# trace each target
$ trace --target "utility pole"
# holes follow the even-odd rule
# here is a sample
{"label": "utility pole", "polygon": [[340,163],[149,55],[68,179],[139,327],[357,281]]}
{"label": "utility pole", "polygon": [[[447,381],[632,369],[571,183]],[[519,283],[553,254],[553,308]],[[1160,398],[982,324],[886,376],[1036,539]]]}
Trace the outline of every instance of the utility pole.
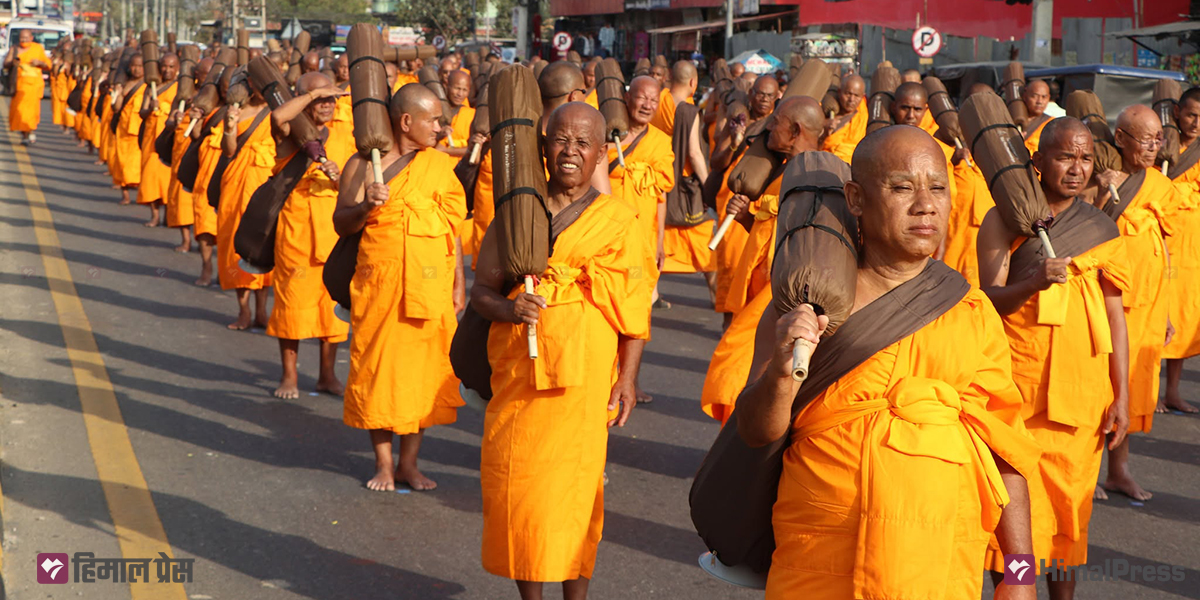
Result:
{"label": "utility pole", "polygon": [[725,36],[724,53],[726,61],[732,58],[732,46],[733,24],[735,5],[736,0],[726,0]]}
{"label": "utility pole", "polygon": [[1032,13],[1033,37],[1032,59],[1035,63],[1047,66],[1051,66],[1052,54],[1051,44],[1053,21],[1053,0],[1034,0]]}

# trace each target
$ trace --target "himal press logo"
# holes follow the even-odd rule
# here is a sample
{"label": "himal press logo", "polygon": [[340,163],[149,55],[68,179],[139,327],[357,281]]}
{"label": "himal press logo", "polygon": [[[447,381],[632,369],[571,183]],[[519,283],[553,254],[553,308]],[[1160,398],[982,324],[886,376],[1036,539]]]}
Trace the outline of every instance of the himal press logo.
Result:
{"label": "himal press logo", "polygon": [[1034,555],[1030,554],[1010,554],[1004,556],[1005,562],[1004,583],[1007,585],[1032,585],[1035,581],[1036,569],[1034,568],[1035,560]]}
{"label": "himal press logo", "polygon": [[41,553],[37,555],[37,582],[40,584],[63,584],[68,583],[68,555],[65,553]]}

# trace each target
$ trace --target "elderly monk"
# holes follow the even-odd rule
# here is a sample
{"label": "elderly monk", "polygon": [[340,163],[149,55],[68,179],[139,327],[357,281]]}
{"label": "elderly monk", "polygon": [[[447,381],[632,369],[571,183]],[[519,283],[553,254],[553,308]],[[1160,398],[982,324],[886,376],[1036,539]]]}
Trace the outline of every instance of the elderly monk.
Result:
{"label": "elderly monk", "polygon": [[142,55],[138,53],[131,58],[126,69],[127,79],[122,89],[122,93],[115,108],[114,117],[115,126],[112,130],[114,142],[114,153],[110,166],[115,184],[121,187],[121,205],[131,204],[130,191],[137,189],[141,178],[141,152],[138,137],[142,124],[141,109],[143,97],[148,90],[143,80],[144,71]]}
{"label": "elderly monk", "polygon": [[288,137],[291,131],[290,122],[302,113],[307,114],[322,133],[329,132],[324,144],[325,160],[310,163],[291,193],[279,216],[275,253],[275,267],[272,273],[275,298],[266,333],[279,339],[282,367],[281,383],[274,393],[277,398],[290,399],[299,398],[297,363],[299,339],[320,338],[320,360],[316,391],[342,396],[344,389],[334,372],[338,344],[348,338],[348,325],[333,314],[334,304],[321,280],[324,264],[338,237],[333,227],[332,217],[338,197],[339,165],[345,163],[355,151],[354,140],[327,128],[334,115],[337,98],[344,94],[327,75],[312,71],[301,76],[296,85],[297,96],[272,111],[271,120],[276,149],[276,172],[283,171],[292,160],[306,160],[305,150],[301,149]]}
{"label": "elderly monk", "polygon": [[[1054,220],[1048,234],[1059,258],[1047,258],[1038,238],[1022,238],[1008,229],[997,210],[989,210],[979,230],[978,249],[982,288],[1002,317],[1012,355],[1013,380],[1024,398],[1021,413],[1025,426],[1043,450],[1036,474],[1029,476],[1034,538],[1034,556],[1048,564],[1056,559],[1062,565],[1085,565],[1093,493],[1107,433],[1110,449],[1121,443],[1128,425],[1129,353],[1122,290],[1128,290],[1133,275],[1120,234],[1112,219],[1079,197],[1093,175],[1093,141],[1090,131],[1076,118],[1059,118],[1046,125],[1033,158]],[[1067,573],[1046,574],[1051,599],[1071,599],[1076,584]],[[993,542],[986,564],[1000,580],[1006,551]]]}
{"label": "elderly monk", "polygon": [[[504,280],[496,231],[487,232],[470,302],[492,324],[487,347],[493,393],[485,418],[480,471],[484,513],[482,565],[488,572],[515,580],[522,600],[542,599],[543,582],[563,582],[563,598],[583,600],[594,568],[603,522],[603,475],[609,426],[624,426],[634,405],[637,371],[650,319],[650,280],[644,274],[647,250],[634,209],[623,201],[598,192],[591,185],[592,170],[605,169],[604,119],[598,111],[578,101],[553,111],[547,125],[545,160],[550,176],[546,204],[551,216],[552,253],[534,295],[525,293],[518,282]],[[526,326],[537,324],[539,359],[529,359]]]}
{"label": "elderly monk", "polygon": [[168,193],[170,178],[170,166],[161,161],[155,149],[155,142],[160,134],[165,130],[168,116],[172,110],[176,93],[176,80],[179,70],[179,62],[176,54],[166,53],[159,59],[159,70],[163,86],[156,89],[158,95],[144,94],[143,101],[139,112],[144,124],[142,133],[140,161],[142,169],[136,202],[150,206],[151,218],[143,224],[148,227],[156,227],[160,225],[161,217],[160,209],[164,206]]}
{"label": "elderly monk", "polygon": [[[198,166],[192,191],[193,224],[195,237],[199,247],[199,253],[202,264],[200,277],[194,282],[197,286],[206,287],[212,284],[213,266],[213,257],[217,233],[217,213],[208,201],[207,189],[210,184],[219,185],[220,181],[213,182],[212,177],[219,163],[222,153],[222,130],[221,126],[226,109],[224,105],[228,90],[229,76],[219,78],[217,85],[219,100],[208,114],[202,114],[200,108],[193,105],[190,110],[191,119],[201,121],[192,131],[193,139],[200,139],[198,151]],[[227,71],[233,68],[228,66]]]}
{"label": "elderly monk", "polygon": [[318,72],[320,69],[320,56],[318,52],[314,50],[307,53],[303,56],[300,65],[301,74],[306,74],[312,72]]}
{"label": "elderly monk", "polygon": [[[174,144],[172,150],[172,158],[171,171],[166,200],[166,218],[168,227],[177,228],[181,234],[181,244],[175,248],[175,252],[186,253],[190,251],[193,240],[192,229],[195,219],[192,192],[185,190],[177,177],[181,159],[192,139],[184,135],[198,110],[184,112],[177,109],[168,120],[166,126],[175,128]],[[203,82],[211,68],[214,61],[210,58],[202,58],[195,66],[193,72],[196,82]],[[197,135],[196,130],[200,129],[200,125],[194,128],[193,135]],[[208,250],[211,256],[211,245]]]}
{"label": "elderly monk", "polygon": [[[1156,412],[1177,411],[1196,414],[1200,410],[1183,400],[1179,389],[1184,359],[1200,354],[1200,295],[1192,292],[1190,285],[1200,280],[1200,245],[1194,240],[1200,233],[1199,213],[1193,204],[1192,209],[1181,215],[1185,218],[1167,243],[1172,262],[1173,284],[1167,289],[1170,296],[1170,318],[1177,332],[1164,351],[1166,378],[1166,390]],[[1174,108],[1174,118],[1180,133],[1180,156],[1170,158],[1168,176],[1196,200],[1200,192],[1200,88],[1192,88],[1184,92]]]}
{"label": "elderly monk", "polygon": [[[934,121],[925,118],[931,113],[928,109],[928,93],[920,83],[904,82],[896,90],[889,108],[890,115],[894,124],[914,126],[922,129],[932,136],[939,129]],[[947,162],[947,171],[952,175],[949,186],[953,206],[957,201],[957,187],[953,176],[957,165],[967,166],[963,163],[966,149],[956,151],[955,147],[946,144],[935,137],[935,141],[942,150]],[[945,232],[943,232],[943,245],[945,242]],[[940,252],[935,258],[940,257]]]}
{"label": "elderly monk", "polygon": [[[408,84],[392,97],[390,111],[396,144],[382,160],[385,182],[372,181],[371,164],[355,153],[346,166],[346,182],[339,195],[333,223],[341,236],[362,232],[356,272],[351,283],[351,321],[355,334],[351,345],[350,372],[344,404],[344,423],[369,432],[376,459],[376,475],[365,484],[370,490],[389,491],[402,482],[417,490],[434,490],[436,483],[418,471],[417,458],[425,428],[455,422],[457,407],[463,404],[448,356],[457,323],[456,314],[465,306],[465,282],[457,229],[467,213],[464,192],[453,172],[456,160],[432,148],[436,142],[442,108],[435,94],[421,84]],[[393,433],[400,436],[399,463],[393,461]]]}
{"label": "elderly monk", "polygon": [[350,82],[350,69],[348,55],[347,53],[341,53],[334,61],[335,84],[340,88],[344,90],[348,90]]}
{"label": "elderly monk", "polygon": [[467,105],[467,99],[471,91],[471,82],[470,75],[462,71],[455,69],[448,74],[447,79],[450,85],[446,89],[447,97],[454,115],[444,137],[440,140],[438,148],[451,156],[461,158],[469,152],[469,143],[471,136],[470,126],[477,110]]}
{"label": "elderly monk", "polygon": [[[1164,345],[1169,344],[1174,332],[1169,316],[1169,276],[1170,259],[1165,237],[1174,234],[1179,211],[1189,204],[1189,195],[1175,185],[1153,165],[1163,141],[1162,124],[1154,111],[1143,105],[1132,105],[1118,115],[1115,140],[1122,157],[1122,171],[1110,170],[1094,177],[1103,193],[1096,199],[1102,209],[1116,221],[1126,245],[1130,263],[1137,267],[1127,294],[1123,298],[1128,327],[1130,355],[1129,433],[1150,432],[1158,400],[1160,371]],[[1118,491],[1142,502],[1152,497],[1134,481],[1128,465],[1129,443],[1128,439],[1110,451],[1107,481],[1096,492],[1098,497],[1107,497],[1105,490]],[[1114,202],[1106,188],[1114,184],[1121,202]]]}
{"label": "elderly monk", "polygon": [[629,113],[629,135],[620,142],[624,153],[625,167],[620,166],[615,142],[609,145],[607,158],[610,165],[610,177],[613,196],[626,202],[636,212],[638,228],[649,246],[655,253],[655,271],[650,278],[653,283],[652,302],[667,309],[669,304],[659,303],[657,280],[665,259],[664,241],[666,209],[665,205],[666,193],[674,187],[674,157],[671,138],[650,124],[658,108],[661,89],[654,78],[643,76],[632,79],[624,97]]}
{"label": "elderly monk", "polygon": [[[749,373],[751,355],[756,327],[764,309],[772,300],[770,277],[775,248],[776,218],[779,206],[783,165],[759,199],[757,212],[751,213],[749,198],[739,194],[732,197],[726,208],[727,213],[736,217],[746,239],[738,264],[732,275],[728,295],[728,305],[737,309],[715,350],[707,372],[701,398],[701,408],[705,413],[723,423],[727,421]],[[783,100],[776,109],[768,129],[768,148],[790,159],[802,153],[818,150],[825,123],[819,101],[805,96],[795,96]]]}
{"label": "elderly monk", "polygon": [[[250,199],[256,190],[270,178],[275,167],[276,145],[271,133],[270,111],[260,93],[251,90],[248,103],[241,107],[234,105],[227,108],[222,126],[221,152],[229,161],[219,183],[220,201],[217,210],[217,258],[219,283],[224,290],[234,289],[238,306],[238,319],[227,327],[232,330],[246,330],[253,326],[265,329],[268,323],[267,305],[268,288],[271,284],[271,274],[249,274],[238,266],[239,259],[234,247],[234,238]],[[252,291],[255,298],[255,313],[251,313],[249,300]]]}
{"label": "elderly monk", "polygon": [[[979,229],[988,211],[996,206],[979,165],[967,159],[968,153],[965,149],[952,154],[954,194],[954,200],[949,216],[948,229],[940,259],[961,274],[974,286],[980,287],[977,241]],[[977,93],[993,93],[990,87],[985,84],[975,84],[970,89],[969,95]],[[944,150],[950,146],[942,144]]]}
{"label": "elderly monk", "polygon": [[1049,85],[1044,80],[1034,80],[1026,85],[1022,91],[1021,98],[1026,107],[1030,119],[1024,124],[1025,144],[1031,154],[1038,149],[1040,136],[1044,127],[1052,118],[1044,113],[1050,101]]}
{"label": "elderly monk", "polygon": [[[538,129],[545,135],[549,115],[559,107],[571,102],[583,101],[585,94],[585,83],[581,69],[573,63],[566,61],[557,61],[546,66],[538,78],[543,107],[543,115]],[[603,194],[612,194],[612,186],[610,182],[609,173],[606,169],[595,169],[592,176],[592,186]]]}
{"label": "elderly monk", "polygon": [[731,168],[736,162],[732,159],[739,150],[731,143],[735,140],[752,137],[762,131],[766,123],[766,119],[774,110],[776,102],[782,97],[777,80],[773,76],[765,75],[756,79],[748,95],[748,120],[743,123],[728,122],[729,134],[718,140],[717,147],[713,149],[713,156],[711,161],[713,168]]}
{"label": "elderly monk", "polygon": [[20,132],[22,136],[22,143],[27,145],[36,142],[35,132],[40,121],[41,107],[45,84],[42,73],[51,69],[50,59],[41,44],[33,42],[33,29],[20,29],[18,36],[18,43],[11,48],[4,60],[4,68],[17,69],[15,90],[10,104],[9,124],[10,130]]}
{"label": "elderly monk", "polygon": [[865,83],[862,77],[855,74],[842,79],[838,93],[839,113],[830,123],[830,131],[823,141],[821,150],[833,153],[849,164],[852,157],[854,149],[866,134],[866,127],[869,117],[865,101]]}
{"label": "elderly monk", "polygon": [[[1032,553],[1026,476],[1036,476],[1038,449],[1020,421],[1021,397],[1013,382],[1001,321],[986,296],[940,262],[930,259],[945,231],[950,199],[944,157],[925,131],[897,125],[869,134],[856,150],[845,192],[851,212],[858,216],[862,241],[852,315],[831,338],[820,339],[829,320],[806,304],[782,316],[766,305],[757,331],[749,382],[731,424],[750,447],[772,444],[790,434],[773,515],[775,547],[765,598],[979,598],[982,591],[981,570],[989,536],[995,532],[1005,553]],[[835,381],[822,388],[812,378],[800,385],[792,377],[792,347],[799,338],[817,345],[812,377],[829,368]],[[999,585],[996,597],[1035,599],[1035,587]],[[876,330],[882,322],[894,329],[890,336]]]}

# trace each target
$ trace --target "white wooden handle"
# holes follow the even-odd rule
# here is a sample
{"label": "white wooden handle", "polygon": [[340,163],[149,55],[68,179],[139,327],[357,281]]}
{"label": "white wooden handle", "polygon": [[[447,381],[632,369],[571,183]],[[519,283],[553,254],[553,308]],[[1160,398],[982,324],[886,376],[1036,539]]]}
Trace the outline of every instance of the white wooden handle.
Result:
{"label": "white wooden handle", "polygon": [[1168,172],[1170,161],[1168,160],[1164,160],[1162,164],[1161,172],[1165,177],[1168,173]]}
{"label": "white wooden handle", "polygon": [[1050,258],[1056,258],[1056,255],[1049,238],[1047,231],[1043,228],[1037,229],[1037,234],[1042,243],[1047,256]]}
{"label": "white wooden handle", "polygon": [[469,160],[469,164],[473,165],[478,163],[480,157],[481,149],[481,144],[474,144],[471,152]]}
{"label": "white wooden handle", "polygon": [[192,120],[189,124],[186,130],[185,129],[184,137],[190,137],[198,121],[199,120]]}
{"label": "white wooden handle", "polygon": [[613,137],[617,151],[618,161],[621,167],[625,169],[626,165],[622,145],[621,137],[614,131]]}
{"label": "white wooden handle", "polygon": [[[535,360],[538,356],[538,352],[536,328],[536,324],[527,325],[527,336],[529,357]],[[525,293],[533,295],[535,292],[532,275],[524,275],[524,281]]]}
{"label": "white wooden handle", "polygon": [[378,149],[371,149],[371,160],[375,182],[379,183],[383,183],[383,179],[380,152]]}
{"label": "white wooden handle", "polygon": [[735,215],[726,215],[713,237],[708,246],[710,251],[715,251],[718,246],[730,227],[735,222]]}
{"label": "white wooden handle", "polygon": [[792,375],[793,380],[800,382],[805,381],[809,373],[809,363],[816,346],[811,341],[804,339],[798,339],[794,341],[793,350]]}
{"label": "white wooden handle", "polygon": [[1121,200],[1119,195],[1117,189],[1114,184],[1108,184],[1108,190],[1112,198],[1112,203],[1119,204]]}

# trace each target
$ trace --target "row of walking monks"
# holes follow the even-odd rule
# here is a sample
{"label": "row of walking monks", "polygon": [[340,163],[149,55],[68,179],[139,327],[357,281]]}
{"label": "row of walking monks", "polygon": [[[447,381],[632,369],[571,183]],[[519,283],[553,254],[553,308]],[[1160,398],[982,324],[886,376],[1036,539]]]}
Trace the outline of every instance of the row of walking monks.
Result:
{"label": "row of walking monks", "polygon": [[[117,186],[153,208],[150,226],[159,225],[158,205],[191,249],[190,227],[200,248],[202,286],[215,274],[223,288],[237,290],[239,315],[233,330],[259,325],[280,341],[283,375],[277,397],[297,397],[295,354],[301,338],[322,341],[318,390],[344,395],[346,425],[369,430],[377,464],[369,489],[435,488],[416,466],[423,429],[452,422],[463,401],[447,354],[466,301],[465,257],[476,270],[469,303],[491,324],[487,345],[492,387],[483,440],[484,568],[517,581],[522,598],[540,598],[541,582],[562,582],[568,598],[585,597],[602,531],[606,427],[624,424],[636,399],[641,348],[650,336],[651,306],[670,306],[656,294],[659,273],[702,273],[727,324],[705,379],[702,409],[724,424],[738,402],[770,379],[754,345],[780,320],[793,339],[810,336],[805,315],[774,315],[769,287],[782,178],[753,200],[721,186],[715,212],[738,220],[714,252],[707,249],[715,224],[668,222],[669,198],[681,187],[728,175],[756,135],[790,160],[806,152],[829,151],[851,164],[864,214],[880,214],[892,193],[870,183],[881,176],[950,201],[908,210],[935,224],[937,242],[919,261],[923,278],[930,254],[956,270],[973,288],[953,310],[867,360],[785,426],[794,433],[775,510],[776,550],[767,596],[866,597],[928,589],[930,597],[979,596],[982,569],[1003,571],[1003,554],[1027,552],[1069,565],[1085,562],[1092,497],[1108,489],[1149,500],[1129,471],[1127,432],[1148,432],[1156,412],[1160,359],[1169,357],[1166,407],[1189,410],[1177,394],[1181,359],[1196,354],[1198,309],[1179,289],[1194,275],[1195,204],[1200,197],[1200,92],[1185,92],[1175,111],[1184,151],[1165,176],[1154,167],[1163,126],[1146,106],[1123,111],[1116,134],[1125,170],[1093,175],[1091,134],[1076,121],[1043,117],[1031,83],[1029,142],[1056,219],[1049,235],[1070,240],[1073,226],[1099,228],[1104,240],[1058,259],[1032,258],[996,215],[985,179],[965,151],[938,142],[923,86],[908,83],[895,90],[890,127],[867,136],[863,79],[844,77],[832,119],[811,99],[787,98],[775,78],[732,71],[750,84],[747,120],[729,118],[714,93],[695,106],[698,76],[693,63],[657,64],[631,80],[625,95],[630,130],[618,147],[605,139],[596,92],[596,62],[537,64],[554,246],[549,268],[532,293],[498,277],[489,135],[471,132],[473,82],[453,54],[437,65],[449,109],[411,74],[389,65],[394,148],[383,160],[385,184],[369,181],[367,163],[355,153],[345,57],[326,76],[316,55],[305,58],[295,98],[271,112],[256,93],[246,106],[178,111],[169,84],[150,97],[135,57],[122,88],[102,98],[85,86],[90,111],[73,114],[63,108],[63,92],[90,74],[59,68],[53,72],[55,119],[97,150]],[[913,393],[976,406],[1012,431],[987,437],[993,460],[927,447],[916,453],[954,466],[938,507],[944,544],[929,548],[873,548],[859,478],[865,443],[885,421],[843,416],[855,400],[886,398],[894,405]],[[310,165],[280,214],[274,271],[262,276],[241,270],[230,241],[251,195],[297,154],[287,139],[288,122],[304,111],[325,131],[325,163]],[[320,272],[338,237],[362,232],[349,325],[336,317]],[[863,232],[863,273],[899,261],[907,239],[861,217]],[[190,192],[178,182],[178,159],[193,139],[200,140],[200,171]],[[336,350],[352,328],[349,380],[344,389],[332,371]],[[146,144],[167,127],[176,131],[172,165],[164,164]],[[461,181],[455,170],[476,143],[485,146],[474,181]],[[997,462],[1022,476],[1024,496],[997,484]],[[898,480],[871,505],[898,502],[917,482]],[[527,356],[524,325],[538,323],[539,360]],[[168,53],[159,60],[164,81],[172,81],[178,60]],[[1096,487],[1103,447],[1111,451],[1108,481]],[[1055,598],[1071,598],[1074,582],[1053,581]],[[1026,518],[1009,521],[1005,507],[1024,507]],[[275,288],[275,305],[267,317],[265,289]],[[1113,203],[1104,190],[1111,182],[1125,202]],[[207,203],[211,186],[220,186],[217,210]],[[218,182],[211,175],[223,155],[229,160]],[[393,434],[400,435],[399,462],[393,458]],[[212,61],[197,64],[197,86]],[[918,527],[905,539],[925,542]]]}

